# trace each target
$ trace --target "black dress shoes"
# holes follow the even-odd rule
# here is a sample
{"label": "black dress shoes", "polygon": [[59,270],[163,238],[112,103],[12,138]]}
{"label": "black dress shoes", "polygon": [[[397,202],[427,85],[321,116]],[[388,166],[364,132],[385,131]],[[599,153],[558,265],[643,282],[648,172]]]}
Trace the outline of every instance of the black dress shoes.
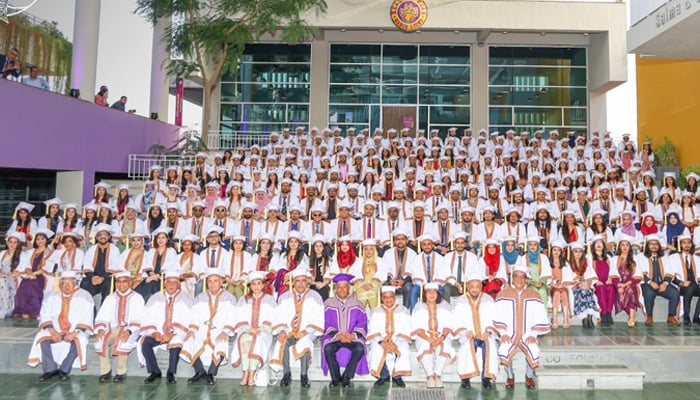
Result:
{"label": "black dress shoes", "polygon": [[490,389],[493,387],[493,383],[491,379],[489,378],[484,378],[482,381],[482,388],[486,389]]}
{"label": "black dress shoes", "polygon": [[395,385],[400,388],[405,388],[406,386],[406,385],[403,380],[402,377],[398,376],[392,379],[394,385]]}
{"label": "black dress shoes", "polygon": [[59,370],[59,372],[58,376],[59,380],[63,381],[67,381],[69,379],[68,376],[70,374],[66,373],[65,373]]}
{"label": "black dress shoes", "polygon": [[389,378],[382,378],[380,377],[376,382],[375,380],[374,386],[381,386],[388,382],[389,380]]}
{"label": "black dress shoes", "polygon": [[213,374],[207,374],[206,376],[207,384],[210,385],[215,385],[216,383],[216,382],[215,378]]}
{"label": "black dress shoes", "polygon": [[148,377],[144,379],[144,383],[151,383],[158,379],[161,379],[162,377],[162,373],[158,372],[159,373],[151,373]]}
{"label": "black dress shoes", "polygon": [[197,372],[193,377],[188,380],[188,384],[192,384],[197,382],[205,378],[207,374],[203,372]]}
{"label": "black dress shoes", "polygon": [[38,379],[40,382],[47,381],[56,376],[60,373],[59,372],[58,370],[54,370],[56,371],[47,372],[41,375]]}
{"label": "black dress shoes", "polygon": [[466,378],[461,380],[461,387],[465,389],[470,389],[471,387],[471,383],[469,378]]}
{"label": "black dress shoes", "polygon": [[330,384],[329,382],[329,387],[333,388],[338,386],[340,382],[335,380],[331,380]]}
{"label": "black dress shoes", "polygon": [[342,387],[347,387],[351,386],[351,382],[350,378],[347,377],[343,377],[342,380]]}
{"label": "black dress shoes", "polygon": [[110,381],[111,377],[111,371],[107,373],[102,375],[98,378],[98,381],[101,383],[105,383]]}
{"label": "black dress shoes", "polygon": [[289,386],[291,382],[291,373],[285,373],[283,376],[283,377],[280,382],[280,386],[286,387],[284,386]]}
{"label": "black dress shoes", "polygon": [[301,375],[301,386],[304,388],[309,388],[310,386],[308,375]]}
{"label": "black dress shoes", "polygon": [[117,374],[119,375],[115,375],[112,381],[112,382],[117,383],[124,381],[126,377],[126,374]]}
{"label": "black dress shoes", "polygon": [[175,377],[173,373],[167,373],[167,383],[170,384],[175,384],[177,382]]}

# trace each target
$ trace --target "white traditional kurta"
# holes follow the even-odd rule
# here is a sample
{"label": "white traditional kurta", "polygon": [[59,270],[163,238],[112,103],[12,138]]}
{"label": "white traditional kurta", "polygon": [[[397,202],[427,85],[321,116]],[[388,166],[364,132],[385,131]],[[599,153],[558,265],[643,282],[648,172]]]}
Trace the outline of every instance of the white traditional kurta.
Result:
{"label": "white traditional kurta", "polygon": [[[112,347],[111,355],[127,355],[137,346],[140,327],[145,314],[145,306],[144,301],[141,295],[129,289],[126,293],[121,293],[117,291],[107,297],[99,310],[95,319],[95,334],[104,331],[103,337],[99,340],[96,339],[94,345],[99,356],[107,356],[108,339],[113,329],[117,330],[118,334]],[[127,340],[121,340],[121,333],[126,330],[132,332]],[[120,302],[120,298],[125,300]]]}
{"label": "white traditional kurta", "polygon": [[[78,355],[72,367],[83,370],[87,368],[86,355],[86,350],[89,338],[93,330],[94,301],[87,291],[78,288],[71,296],[66,309],[67,315],[62,316],[64,295],[60,292],[52,292],[47,294],[43,301],[40,313],[39,331],[36,335],[30,351],[27,364],[34,368],[42,362],[40,345],[43,341],[51,339],[50,326],[60,333],[78,332],[74,341]],[[70,349],[70,342],[60,342],[52,344],[51,348],[54,360],[59,364],[67,355]],[[67,329],[62,328],[61,319],[67,317]]]}
{"label": "white traditional kurta", "polygon": [[[417,357],[420,362],[426,354],[435,355],[444,357],[452,361],[455,355],[455,351],[451,345],[450,340],[452,329],[453,315],[449,306],[446,302],[442,302],[436,306],[434,313],[431,313],[429,307],[424,303],[417,304],[411,316],[411,335],[415,343],[417,351]],[[429,342],[418,336],[419,331],[423,331],[429,336],[436,337],[448,332],[448,337],[444,340],[443,345],[436,348],[432,347]]]}
{"label": "white traditional kurta", "polygon": [[[368,334],[366,341],[369,348],[368,362],[371,374],[376,377],[380,376],[382,368],[385,364],[392,377],[411,375],[410,354],[409,345],[411,341],[410,312],[404,307],[397,303],[391,309],[381,305],[373,310],[368,321]],[[386,353],[379,342],[389,339],[395,343],[398,353]]]}
{"label": "white traditional kurta", "polygon": [[509,365],[518,348],[522,350],[526,357],[528,364],[535,369],[539,364],[540,348],[538,344],[526,344],[526,338],[547,334],[550,330],[550,325],[545,306],[536,291],[525,288],[519,292],[513,288],[504,288],[499,294],[496,300],[496,311],[494,321],[494,325],[499,332],[501,336],[506,335],[512,338],[512,343],[501,343],[498,350],[499,356],[503,364]]}
{"label": "white traditional kurta", "polygon": [[[461,379],[471,378],[480,375],[482,370],[486,378],[495,379],[499,366],[496,338],[498,334],[494,326],[494,318],[496,310],[495,300],[490,296],[482,292],[477,299],[472,299],[470,295],[460,297],[453,303],[453,316],[454,320],[453,335],[459,338],[460,347],[457,352],[457,370]],[[482,339],[486,345],[486,351],[485,364],[480,350],[475,352],[474,339]],[[473,336],[470,340],[468,337],[470,332]]]}
{"label": "white traditional kurta", "polygon": [[260,330],[258,334],[254,335],[247,354],[248,358],[255,359],[262,365],[266,363],[273,339],[272,333],[272,326],[274,322],[276,310],[276,305],[273,295],[264,294],[259,298],[249,297],[243,296],[239,301],[237,307],[237,312],[241,322],[237,330],[238,336],[231,352],[231,360],[232,366],[236,367],[242,362],[241,334],[246,332],[255,327]]}
{"label": "white traditional kurta", "polygon": [[[306,331],[307,334],[298,340],[295,345],[290,347],[291,357],[297,360],[307,353],[313,354],[315,338],[323,334],[324,330],[324,307],[323,300],[317,292],[307,289],[298,302],[296,298],[296,291],[293,289],[284,293],[279,299],[275,314],[276,315],[273,332],[278,333],[285,331],[290,336],[299,331]],[[284,346],[279,340],[275,344],[270,363],[270,367],[277,371],[281,370]],[[297,326],[293,326],[295,315],[299,315]]]}
{"label": "white traditional kurta", "polygon": [[145,359],[142,352],[142,344],[146,337],[153,335],[155,333],[165,334],[174,333],[173,338],[166,344],[159,345],[153,349],[154,353],[160,350],[168,350],[174,348],[182,348],[183,342],[189,328],[191,316],[191,301],[189,295],[179,290],[174,295],[173,301],[171,322],[169,326],[166,326],[166,319],[168,300],[168,295],[165,291],[158,292],[150,297],[145,307],[145,313],[140,331],[141,335],[137,352],[139,361],[141,365],[145,365]]}
{"label": "white traditional kurta", "polygon": [[224,364],[228,362],[229,351],[228,347],[229,341],[218,341],[217,337],[223,332],[229,337],[233,336],[240,319],[235,306],[237,301],[234,296],[222,288],[216,295],[208,291],[201,293],[197,296],[192,304],[188,337],[184,341],[181,352],[181,358],[193,365],[199,357],[204,366]]}

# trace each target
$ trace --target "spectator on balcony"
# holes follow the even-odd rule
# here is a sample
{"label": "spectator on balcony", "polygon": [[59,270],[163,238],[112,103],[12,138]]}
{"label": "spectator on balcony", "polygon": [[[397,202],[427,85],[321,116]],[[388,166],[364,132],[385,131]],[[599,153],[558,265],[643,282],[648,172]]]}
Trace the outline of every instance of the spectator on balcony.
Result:
{"label": "spectator on balcony", "polygon": [[23,78],[22,82],[27,85],[46,90],[50,90],[50,87],[47,81],[43,78],[38,76],[38,67],[32,65],[29,69],[29,76]]}
{"label": "spectator on balcony", "polygon": [[[122,111],[126,111],[127,96],[121,96],[119,100],[113,103],[110,108]],[[96,102],[97,104],[97,100],[96,98]]]}
{"label": "spectator on balcony", "polygon": [[19,55],[19,50],[16,48],[11,48],[8,54],[4,55],[0,54],[0,66],[2,66],[2,70],[1,75],[3,79],[7,79],[10,77],[19,78],[21,69],[21,65],[17,58]]}
{"label": "spectator on balcony", "polygon": [[99,92],[95,95],[94,102],[94,103],[98,105],[107,107],[108,105],[108,90],[107,86],[102,85],[104,86],[101,86]]}

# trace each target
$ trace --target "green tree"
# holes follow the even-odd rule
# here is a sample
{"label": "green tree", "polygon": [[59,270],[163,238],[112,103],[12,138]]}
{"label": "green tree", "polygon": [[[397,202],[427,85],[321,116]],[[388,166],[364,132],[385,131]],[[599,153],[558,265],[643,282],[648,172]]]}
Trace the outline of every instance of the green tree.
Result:
{"label": "green tree", "polygon": [[210,128],[209,123],[211,112],[211,95],[219,84],[223,74],[228,72],[235,73],[246,44],[257,41],[265,34],[269,34],[286,42],[293,44],[313,34],[314,30],[302,16],[308,12],[325,13],[327,6],[325,0],[137,0],[136,13],[143,16],[153,24],[160,19],[182,21],[169,25],[162,39],[170,53],[182,55],[176,59],[171,59],[166,67],[169,73],[178,77],[186,77],[198,73],[203,87],[202,138],[205,143]]}

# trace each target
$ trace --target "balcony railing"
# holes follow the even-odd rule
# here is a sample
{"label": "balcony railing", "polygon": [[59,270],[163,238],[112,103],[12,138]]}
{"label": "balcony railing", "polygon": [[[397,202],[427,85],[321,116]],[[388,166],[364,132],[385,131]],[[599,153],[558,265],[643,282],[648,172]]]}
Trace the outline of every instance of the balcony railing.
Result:
{"label": "balcony railing", "polygon": [[195,161],[195,155],[164,155],[142,154],[130,154],[128,162],[128,178],[143,180],[148,178],[149,172],[152,165],[158,165],[164,169],[173,165],[177,166],[194,165]]}
{"label": "balcony railing", "polygon": [[206,145],[208,149],[214,151],[221,150],[242,148],[247,149],[254,145],[264,146],[268,144],[269,140],[269,133],[238,133],[224,132],[210,131],[207,138]]}

